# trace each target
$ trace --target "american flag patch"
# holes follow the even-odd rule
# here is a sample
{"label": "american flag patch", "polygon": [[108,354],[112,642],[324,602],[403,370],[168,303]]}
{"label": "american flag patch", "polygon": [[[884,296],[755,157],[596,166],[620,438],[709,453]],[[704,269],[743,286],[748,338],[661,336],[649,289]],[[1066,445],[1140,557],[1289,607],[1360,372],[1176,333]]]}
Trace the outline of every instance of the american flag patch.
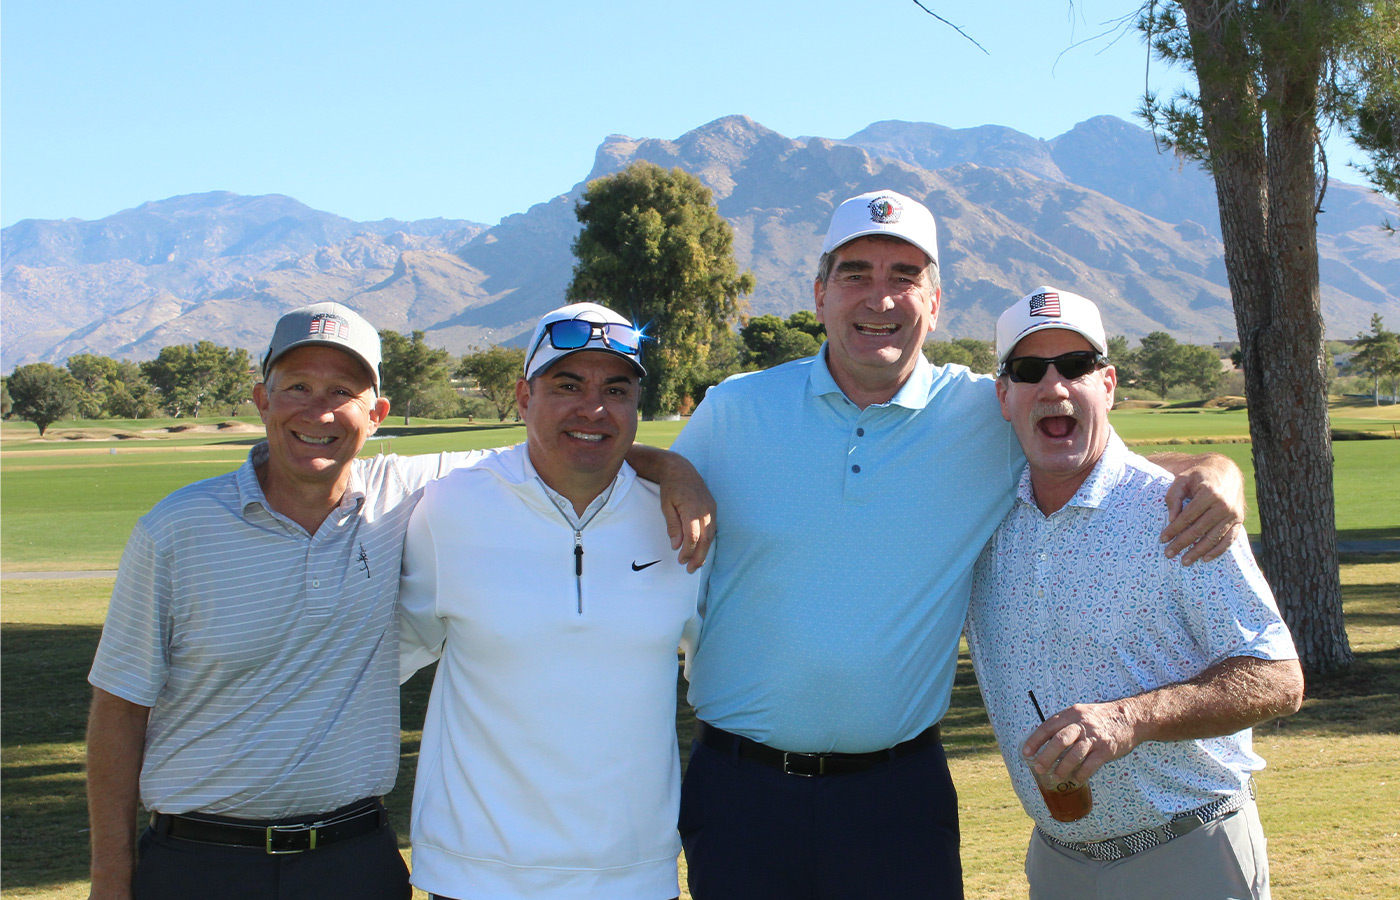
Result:
{"label": "american flag patch", "polygon": [[1058,292],[1043,292],[1030,296],[1029,311],[1030,315],[1057,317],[1061,315],[1061,311]]}
{"label": "american flag patch", "polygon": [[320,334],[349,339],[349,323],[341,317],[333,314],[316,314],[311,320],[308,334]]}

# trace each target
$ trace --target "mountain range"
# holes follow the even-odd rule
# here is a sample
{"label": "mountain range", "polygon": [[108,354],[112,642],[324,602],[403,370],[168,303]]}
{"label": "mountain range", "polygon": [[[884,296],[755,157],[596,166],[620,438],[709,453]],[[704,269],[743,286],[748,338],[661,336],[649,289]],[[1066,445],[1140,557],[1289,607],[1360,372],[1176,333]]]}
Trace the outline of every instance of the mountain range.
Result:
{"label": "mountain range", "polygon": [[[728,116],[669,140],[609,136],[598,148],[592,171],[570,191],[488,226],[459,219],[355,222],[278,195],[194,194],[152,202],[97,220],[24,220],[0,231],[4,340],[0,369],[88,352],[137,359],[153,358],[162,346],[207,339],[260,354],[277,315],[305,303],[334,299],[357,309],[381,328],[426,331],[429,343],[458,352],[495,343],[521,343],[540,314],[560,304],[571,274],[576,204],[587,182],[641,160],[694,172],[712,190],[719,211],[734,227],[736,261],[757,277],[748,314],[787,314],[811,307],[811,281],[827,220],[841,199],[870,190],[889,187],[924,201],[938,218],[944,300],[940,336],[991,338],[996,315],[1025,290],[1045,282],[1098,300],[1109,331],[1135,337],[1162,329],[1185,341],[1210,342],[1235,336],[1212,184],[1201,168],[1159,152],[1150,133],[1118,118],[1097,116],[1048,141],[995,125],[956,130],[930,123],[878,122],[843,140],[783,136],[743,116]],[[1395,204],[1364,188],[1332,182],[1319,221],[1323,312],[1329,337],[1344,338],[1368,329],[1373,312],[1400,324],[1400,239],[1380,226],[1397,218]]]}

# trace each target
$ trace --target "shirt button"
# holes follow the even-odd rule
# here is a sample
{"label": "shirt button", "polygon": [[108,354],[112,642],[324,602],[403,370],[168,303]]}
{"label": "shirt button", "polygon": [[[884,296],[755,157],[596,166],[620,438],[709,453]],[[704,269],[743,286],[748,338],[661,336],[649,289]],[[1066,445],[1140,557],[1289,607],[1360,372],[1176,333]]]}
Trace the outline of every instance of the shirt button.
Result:
{"label": "shirt button", "polygon": [[863,437],[865,433],[863,428],[858,428],[856,432],[858,437]]}
{"label": "shirt button", "polygon": [[319,580],[313,580],[312,585],[313,587],[318,588],[320,583]]}
{"label": "shirt button", "polygon": [[853,473],[860,473],[861,468],[857,463],[851,467]]}
{"label": "shirt button", "polygon": [[1038,559],[1042,561],[1046,560],[1048,554],[1042,552],[1037,555]]}
{"label": "shirt button", "polygon": [[1043,598],[1045,595],[1043,588],[1038,588],[1036,591],[1037,598]]}

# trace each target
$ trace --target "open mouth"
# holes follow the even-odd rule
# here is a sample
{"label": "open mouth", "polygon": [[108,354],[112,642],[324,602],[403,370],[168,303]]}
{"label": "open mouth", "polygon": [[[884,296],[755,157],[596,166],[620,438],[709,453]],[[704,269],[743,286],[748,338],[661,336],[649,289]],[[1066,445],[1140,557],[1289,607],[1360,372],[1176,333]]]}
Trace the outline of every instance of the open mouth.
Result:
{"label": "open mouth", "polygon": [[301,442],[314,445],[323,446],[331,443],[336,439],[332,436],[318,437],[302,434],[297,432],[293,432],[296,438]]}
{"label": "open mouth", "polygon": [[587,442],[600,442],[606,437],[602,434],[580,432],[578,431],[569,431],[565,433],[570,437]]}
{"label": "open mouth", "polygon": [[1075,431],[1077,427],[1077,420],[1071,416],[1048,416],[1037,420],[1036,425],[1037,429],[1046,437],[1058,440],[1070,437]]}
{"label": "open mouth", "polygon": [[881,324],[861,323],[856,323],[854,327],[857,332],[861,334],[875,336],[888,336],[892,335],[899,330],[900,326],[894,323]]}

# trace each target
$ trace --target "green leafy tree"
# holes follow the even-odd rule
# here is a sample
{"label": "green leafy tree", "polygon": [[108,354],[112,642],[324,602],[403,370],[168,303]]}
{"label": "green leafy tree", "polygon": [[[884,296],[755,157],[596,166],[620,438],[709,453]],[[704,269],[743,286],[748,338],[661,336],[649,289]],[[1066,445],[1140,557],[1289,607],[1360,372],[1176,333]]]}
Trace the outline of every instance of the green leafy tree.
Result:
{"label": "green leafy tree", "polygon": [[792,327],[778,316],[769,314],[750,319],[740,330],[740,336],[748,352],[748,362],[758,368],[768,368],[793,360],[815,355],[820,348],[820,341],[807,331]]}
{"label": "green leafy tree", "polygon": [[8,389],[8,377],[0,377],[0,418],[8,420],[12,414],[13,401]]}
{"label": "green leafy tree", "polygon": [[[713,338],[704,368],[693,390],[692,399],[696,405],[702,400],[710,387],[733,375],[750,369],[749,351],[741,336],[730,328],[717,331]],[[682,409],[683,414],[690,411]]]}
{"label": "green leafy tree", "polygon": [[791,314],[787,320],[787,327],[809,333],[819,344],[824,341],[826,336],[824,327],[813,310],[803,309]]}
{"label": "green leafy tree", "polygon": [[382,394],[389,398],[392,406],[403,411],[404,424],[409,424],[412,414],[426,415],[443,412],[444,388],[451,391],[451,356],[445,349],[431,347],[426,344],[424,331],[416,330],[408,337],[391,330],[382,330],[380,334],[382,349]]}
{"label": "green leafy tree", "polygon": [[6,386],[11,396],[13,414],[37,424],[41,438],[51,424],[73,414],[76,409],[76,387],[70,375],[64,370],[47,363],[37,363],[17,367],[7,380]]}
{"label": "green leafy tree", "polygon": [[706,359],[712,342],[739,316],[742,297],[752,291],[754,283],[751,273],[739,273],[732,254],[732,228],[716,211],[711,193],[696,177],[678,168],[668,171],[648,162],[635,163],[622,172],[590,182],[575,212],[583,227],[572,247],[578,261],[567,294],[570,301],[593,301],[610,307],[642,324],[656,343],[647,345],[643,359],[649,373],[640,406],[644,418],[676,412],[685,396],[695,390],[708,370]]}
{"label": "green leafy tree", "polygon": [[439,382],[433,384],[416,399],[414,409],[415,414],[426,418],[437,419],[455,418],[465,415],[467,411],[466,399],[460,391],[449,382],[445,383]]}
{"label": "green leafy tree", "polygon": [[[1170,147],[1205,164],[1215,183],[1227,273],[1243,355],[1261,531],[1261,565],[1273,587],[1307,673],[1322,673],[1348,666],[1353,659],[1344,626],[1337,560],[1330,435],[1323,357],[1316,218],[1321,205],[1318,151],[1321,120],[1337,119],[1363,142],[1375,137],[1373,159],[1379,172],[1393,171],[1394,153],[1395,61],[1400,43],[1393,0],[1149,0],[1140,7],[1139,27],[1155,55],[1192,73],[1196,85],[1165,102],[1148,94],[1141,114]],[[1375,181],[1394,196],[1395,180]],[[1362,112],[1381,116],[1369,125]]]}
{"label": "green leafy tree", "polygon": [[115,372],[116,360],[107,357],[90,354],[79,354],[68,358],[65,366],[75,382],[76,397],[75,401],[77,414],[82,418],[93,419],[102,417],[104,404],[107,396],[110,375]]}
{"label": "green leafy tree", "polygon": [[464,356],[456,372],[457,377],[471,379],[480,393],[490,404],[501,422],[505,422],[515,408],[515,384],[522,375],[525,359],[525,349],[494,345],[484,350]]}
{"label": "green leafy tree", "polygon": [[[139,364],[129,361],[119,361],[117,379],[110,384],[103,408],[106,414],[113,418],[136,419],[153,417],[158,410],[149,381],[142,375]],[[242,403],[242,397],[237,402]]]}
{"label": "green leafy tree", "polygon": [[1331,110],[1353,141],[1370,158],[1370,165],[1359,167],[1377,190],[1393,197],[1400,197],[1400,6],[1391,0],[1380,2],[1353,2],[1342,5],[1344,25],[1337,30],[1342,43],[1331,67],[1331,77],[1324,95],[1324,109],[1331,103]]}
{"label": "green leafy tree", "polygon": [[1400,369],[1400,335],[1384,330],[1381,314],[1373,314],[1370,334],[1359,334],[1355,342],[1355,351],[1352,358],[1353,367],[1373,377],[1373,401],[1379,406],[1379,388],[1382,378],[1395,375]]}
{"label": "green leafy tree", "polygon": [[[94,354],[79,354],[69,358],[65,364],[77,386],[77,410],[81,418],[143,418],[154,414],[155,405],[151,397],[151,387],[137,363]],[[233,401],[235,405],[246,397],[246,393]]]}
{"label": "green leafy tree", "polygon": [[157,395],[159,404],[170,416],[199,416],[202,409],[212,406],[229,406],[231,416],[240,404],[250,396],[253,382],[253,363],[247,351],[241,348],[228,348],[207,340],[191,345],[173,345],[162,348],[155,360],[140,363],[140,372],[146,378]]}
{"label": "green leafy tree", "polygon": [[1122,387],[1133,385],[1140,379],[1135,351],[1129,350],[1129,339],[1122,334],[1109,337],[1107,341],[1107,356],[1110,362],[1114,366],[1118,385]]}
{"label": "green leafy tree", "polygon": [[1180,345],[1178,362],[1180,383],[1189,385],[1201,394],[1203,398],[1212,398],[1223,377],[1220,355],[1212,347],[1199,345]]}
{"label": "green leafy tree", "polygon": [[965,366],[974,372],[993,374],[997,367],[994,343],[973,338],[959,338],[949,341],[932,341],[924,344],[924,354],[934,365],[957,364]]}
{"label": "green leafy tree", "polygon": [[1140,381],[1147,385],[1165,399],[1170,388],[1182,381],[1180,344],[1166,332],[1156,331],[1143,337],[1135,356]]}

